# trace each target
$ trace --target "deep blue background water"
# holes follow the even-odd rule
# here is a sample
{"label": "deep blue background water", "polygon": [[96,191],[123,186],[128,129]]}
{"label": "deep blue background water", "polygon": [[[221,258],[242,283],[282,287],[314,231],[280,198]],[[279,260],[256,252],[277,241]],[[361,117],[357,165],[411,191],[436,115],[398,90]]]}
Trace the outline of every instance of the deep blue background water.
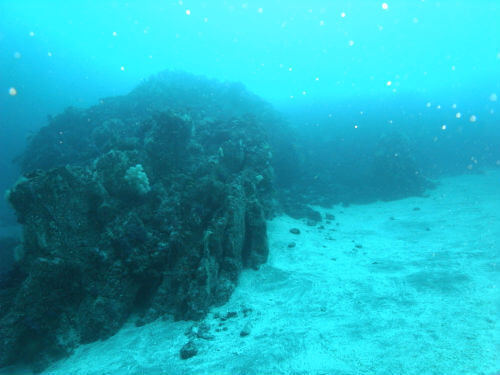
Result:
{"label": "deep blue background water", "polygon": [[[499,110],[500,82],[500,5],[496,0],[464,1],[407,0],[307,1],[85,1],[2,0],[0,4],[0,163],[2,170],[0,190],[7,189],[19,174],[10,160],[22,151],[27,136],[47,123],[47,115],[58,113],[68,106],[87,106],[95,104],[102,97],[125,94],[144,78],[165,69],[177,69],[218,79],[244,82],[247,88],[271,102],[286,114],[296,126],[356,127],[361,142],[371,132],[378,132],[386,126],[405,127],[410,135],[449,140],[435,149],[430,158],[445,158],[450,155],[481,160],[483,152],[487,163],[495,163],[497,145],[500,150]],[[16,88],[17,95],[9,95],[10,88]],[[5,212],[6,204],[2,202],[0,211]]]}

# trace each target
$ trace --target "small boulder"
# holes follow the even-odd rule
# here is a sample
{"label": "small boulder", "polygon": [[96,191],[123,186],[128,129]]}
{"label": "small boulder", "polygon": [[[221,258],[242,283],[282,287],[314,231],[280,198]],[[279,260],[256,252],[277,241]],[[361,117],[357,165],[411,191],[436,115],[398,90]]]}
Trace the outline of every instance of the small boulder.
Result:
{"label": "small boulder", "polygon": [[180,351],[180,355],[181,359],[185,360],[190,358],[194,356],[198,353],[198,350],[194,342],[195,341],[190,341],[184,345],[181,349]]}

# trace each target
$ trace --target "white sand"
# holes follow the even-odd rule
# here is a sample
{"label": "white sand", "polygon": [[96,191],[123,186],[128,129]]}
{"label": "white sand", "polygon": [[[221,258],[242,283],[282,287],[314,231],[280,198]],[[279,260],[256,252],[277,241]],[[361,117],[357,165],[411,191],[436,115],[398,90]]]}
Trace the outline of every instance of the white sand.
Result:
{"label": "white sand", "polygon": [[[287,217],[279,217],[269,222],[270,260],[258,271],[247,270],[241,275],[240,284],[228,304],[212,311],[217,312],[238,311],[238,317],[225,321],[226,331],[214,332],[220,321],[210,314],[205,321],[210,325],[214,340],[197,339],[199,354],[191,359],[181,361],[178,351],[188,339],[184,333],[193,322],[158,321],[140,328],[129,325],[109,340],[81,347],[69,358],[54,365],[44,375],[222,374],[304,374],[353,375],[357,374],[440,375],[478,374],[493,375],[500,373],[500,328],[497,321],[500,315],[499,271],[500,249],[500,171],[496,170],[483,175],[469,175],[445,179],[427,198],[413,198],[396,201],[321,210],[336,215],[336,220],[321,229]],[[241,338],[239,333],[248,320],[253,324],[251,335]],[[242,313],[242,307],[254,309],[245,319]],[[301,229],[301,235],[293,235],[288,230],[293,227]],[[286,246],[292,241],[296,242],[294,249]]]}

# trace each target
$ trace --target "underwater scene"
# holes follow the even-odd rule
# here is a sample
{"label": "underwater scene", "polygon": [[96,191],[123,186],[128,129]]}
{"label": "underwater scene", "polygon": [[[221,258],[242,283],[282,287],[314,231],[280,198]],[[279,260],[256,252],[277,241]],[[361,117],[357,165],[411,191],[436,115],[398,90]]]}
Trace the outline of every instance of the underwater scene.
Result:
{"label": "underwater scene", "polygon": [[500,375],[500,0],[141,0],[0,0],[0,205],[0,375]]}

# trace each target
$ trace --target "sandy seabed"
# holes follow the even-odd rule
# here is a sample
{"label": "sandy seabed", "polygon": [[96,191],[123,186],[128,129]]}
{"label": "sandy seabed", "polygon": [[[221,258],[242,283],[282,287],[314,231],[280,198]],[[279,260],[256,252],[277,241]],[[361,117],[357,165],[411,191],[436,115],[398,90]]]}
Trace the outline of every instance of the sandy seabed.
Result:
{"label": "sandy seabed", "polygon": [[[495,375],[500,373],[500,170],[442,179],[436,189],[428,192],[428,196],[366,205],[336,206],[331,209],[315,208],[324,215],[333,214],[335,219],[312,226],[286,216],[278,217],[269,222],[270,259],[259,271],[244,270],[238,287],[227,304],[213,309],[204,321],[210,328],[207,339],[197,338],[198,355],[186,360],[180,360],[179,350],[189,339],[185,334],[194,323],[160,320],[139,328],[130,323],[108,340],[82,346],[70,357],[53,365],[43,375],[189,375],[193,374],[250,375],[254,374],[335,375],[460,375]],[[1,374],[27,374],[24,370],[6,369]],[[236,317],[221,319],[229,312],[236,312]],[[290,233],[292,227],[302,231],[297,235]],[[248,336],[239,336],[243,329],[250,332]]]}

